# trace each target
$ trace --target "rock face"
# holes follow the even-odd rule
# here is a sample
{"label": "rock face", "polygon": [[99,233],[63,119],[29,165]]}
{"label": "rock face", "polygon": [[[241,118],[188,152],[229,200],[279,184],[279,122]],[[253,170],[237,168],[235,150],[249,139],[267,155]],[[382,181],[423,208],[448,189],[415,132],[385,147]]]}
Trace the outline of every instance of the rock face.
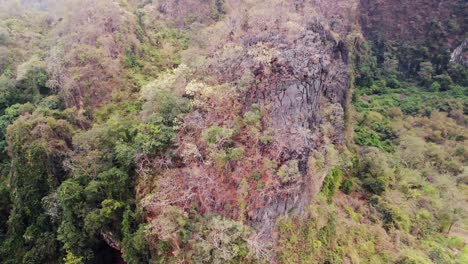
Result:
{"label": "rock face", "polygon": [[[321,110],[326,103],[336,103],[344,108],[349,82],[348,50],[344,42],[334,39],[329,32],[318,22],[312,22],[305,27],[305,31],[292,40],[277,35],[273,32],[274,37],[254,40],[248,44],[253,46],[260,45],[271,46],[273,55],[267,65],[251,65],[250,70],[255,73],[256,83],[247,93],[245,105],[255,103],[267,106],[271,109],[268,116],[269,122],[268,126],[274,128],[278,137],[287,144],[288,152],[307,152],[318,146],[311,138],[317,133],[323,118]],[[298,136],[302,129],[304,135]]]}
{"label": "rock face", "polygon": [[249,99],[256,99],[256,103],[269,106],[271,110],[268,117],[268,126],[274,128],[276,140],[283,143],[281,162],[297,161],[298,170],[301,176],[294,181],[287,183],[281,187],[289,190],[276,196],[265,197],[264,206],[254,212],[251,220],[263,227],[272,225],[277,217],[292,211],[301,212],[319,190],[326,172],[318,173],[311,166],[315,165],[310,161],[312,153],[324,155],[324,142],[341,144],[343,139],[344,122],[328,123],[335,129],[335,133],[326,135],[321,131],[320,126],[330,122],[325,117],[323,109],[331,105],[337,106],[332,114],[337,116],[337,120],[344,121],[344,111],[349,82],[348,50],[344,42],[333,39],[319,22],[307,26],[305,32],[290,43],[283,43],[278,47],[284,47],[272,61],[272,74],[261,79],[256,88],[251,90]]}
{"label": "rock face", "polygon": [[[344,131],[344,110],[349,84],[349,72],[348,49],[346,44],[329,30],[328,21],[322,18],[306,19],[303,23],[303,30],[293,38],[273,30],[269,33],[273,36],[260,41],[277,49],[276,55],[271,59],[269,72],[260,67],[260,74],[257,68],[252,69],[257,75],[258,82],[256,86],[249,90],[249,98],[257,103],[270,107],[271,111],[268,115],[268,127],[275,129],[274,138],[283,145],[279,162],[285,164],[296,160],[300,177],[278,186],[279,189],[286,190],[275,195],[264,197],[263,206],[252,213],[251,223],[265,228],[271,226],[280,215],[292,212],[300,213],[307,205],[320,189],[327,171],[318,171],[315,167],[313,155],[323,156],[327,155],[324,145],[327,143],[342,144]],[[325,132],[321,128],[328,125],[333,127],[334,132],[330,133]],[[302,6],[299,12],[307,10],[307,6]],[[333,109],[328,113],[323,109]],[[335,117],[331,123],[330,116]]]}
{"label": "rock face", "polygon": [[[316,168],[317,160],[329,155],[328,144],[342,145],[344,137],[344,114],[350,79],[349,51],[347,45],[340,35],[332,31],[324,15],[319,15],[313,4],[300,1],[260,1],[245,8],[235,7],[222,21],[210,26],[194,40],[202,42],[204,57],[202,65],[190,65],[195,59],[187,61],[191,69],[198,67],[199,74],[204,76],[197,81],[201,87],[217,84],[212,90],[221,90],[223,86],[233,87],[222,94],[212,93],[204,98],[195,92],[195,98],[205,102],[209,107],[199,107],[184,119],[178,137],[178,155],[183,157],[176,168],[165,170],[165,176],[159,182],[159,191],[147,199],[147,211],[157,214],[170,201],[179,201],[170,203],[187,209],[193,204],[198,204],[198,212],[216,212],[248,223],[259,230],[270,232],[279,216],[292,212],[300,213],[320,189],[329,168]],[[219,155],[224,156],[235,148],[242,149],[243,157],[235,161],[229,161],[219,168]],[[206,144],[206,136],[214,127],[224,135],[216,143]],[[249,116],[262,115],[258,122],[248,121]],[[234,6],[238,1],[227,1],[227,6]],[[173,188],[175,180],[182,189]],[[234,137],[230,131],[236,131]]]}
{"label": "rock face", "polygon": [[[192,100],[195,109],[181,120],[176,142],[178,147],[170,161],[146,161],[156,166],[157,184],[142,201],[149,224],[169,208],[201,214],[219,214],[252,226],[264,244],[270,242],[277,219],[285,214],[301,214],[321,189],[325,178],[338,160],[337,153],[344,148],[346,123],[345,117],[351,78],[351,63],[360,63],[351,59],[350,49],[359,50],[363,41],[361,24],[365,35],[372,40],[376,31],[383,32],[385,38],[415,41],[422,39],[429,24],[423,18],[413,26],[414,33],[398,30],[400,23],[411,23],[410,11],[420,6],[410,1],[358,1],[321,0],[305,1],[251,1],[227,0],[225,17],[218,21],[198,19],[191,25],[183,24],[180,17],[169,18],[186,28],[198,28],[191,40],[199,45],[187,51],[183,60],[193,72],[173,78]],[[177,9],[178,3],[193,4],[193,0],[186,0],[166,5],[162,15],[171,17],[169,10]],[[416,2],[431,9],[435,1],[422,0]],[[448,12],[446,6],[455,2],[440,3],[441,14]],[[208,8],[198,7],[205,12]],[[458,51],[453,57],[459,58]],[[177,73],[186,71],[179,68]]]}
{"label": "rock face", "polygon": [[412,41],[421,43],[426,39],[431,29],[436,23],[440,23],[444,25],[451,23],[457,23],[464,28],[463,17],[456,14],[466,12],[466,1],[452,0],[447,0],[443,1],[435,0],[360,0],[359,11],[362,29],[368,39],[373,40],[379,37],[391,40],[399,40]]}
{"label": "rock face", "polygon": [[462,44],[461,44],[452,52],[450,62],[465,66],[468,66],[468,39],[465,39]]}

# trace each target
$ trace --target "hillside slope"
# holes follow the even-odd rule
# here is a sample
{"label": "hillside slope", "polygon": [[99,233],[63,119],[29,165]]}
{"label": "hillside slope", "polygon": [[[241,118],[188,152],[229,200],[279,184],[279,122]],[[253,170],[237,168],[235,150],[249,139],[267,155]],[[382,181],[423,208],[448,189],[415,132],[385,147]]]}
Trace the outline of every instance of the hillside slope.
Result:
{"label": "hillside slope", "polygon": [[413,263],[465,263],[468,259],[467,232],[468,194],[467,155],[468,71],[466,67],[466,1],[406,0],[357,1],[243,0],[105,0],[99,1],[3,0],[0,15],[0,263]]}

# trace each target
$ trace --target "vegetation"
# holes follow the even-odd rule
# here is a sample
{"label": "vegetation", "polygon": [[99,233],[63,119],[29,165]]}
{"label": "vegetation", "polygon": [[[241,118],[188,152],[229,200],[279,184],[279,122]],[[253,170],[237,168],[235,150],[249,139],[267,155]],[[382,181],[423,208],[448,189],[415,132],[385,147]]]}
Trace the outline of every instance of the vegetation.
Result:
{"label": "vegetation", "polygon": [[[466,62],[466,4],[457,0],[449,0],[440,5],[420,4],[432,17],[417,15],[411,20],[404,12],[423,1],[386,1],[379,6],[363,1],[357,8],[354,1],[168,0],[63,0],[3,0],[0,12],[0,263],[8,263],[326,263],[468,263],[468,190],[467,161],[468,68]],[[395,24],[386,14],[394,11],[401,22]]]}

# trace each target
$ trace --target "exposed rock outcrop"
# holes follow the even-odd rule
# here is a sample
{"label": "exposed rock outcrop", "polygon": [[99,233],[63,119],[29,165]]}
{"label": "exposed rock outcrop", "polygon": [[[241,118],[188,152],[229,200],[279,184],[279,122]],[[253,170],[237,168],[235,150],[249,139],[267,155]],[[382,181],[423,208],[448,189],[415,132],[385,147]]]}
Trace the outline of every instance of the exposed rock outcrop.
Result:
{"label": "exposed rock outcrop", "polygon": [[451,53],[451,57],[450,62],[465,66],[468,66],[468,39],[466,39]]}
{"label": "exposed rock outcrop", "polygon": [[[199,212],[215,212],[246,222],[259,229],[270,231],[279,216],[292,212],[301,212],[320,189],[329,167],[317,169],[316,162],[329,154],[325,146],[329,144],[342,145],[344,134],[344,112],[350,79],[349,51],[346,43],[340,39],[340,35],[332,32],[323,15],[311,15],[316,11],[313,4],[307,3],[277,1],[273,3],[258,3],[241,14],[232,14],[194,38],[202,43],[205,59],[202,65],[191,65],[195,59],[187,62],[191,68],[198,68],[197,88],[218,84],[209,91],[227,89],[221,95],[213,91],[208,97],[200,95],[200,91],[190,94],[197,100],[204,100],[209,107],[200,106],[185,118],[178,135],[179,153],[183,160],[176,168],[165,170],[165,175],[159,182],[160,191],[146,200],[147,210],[157,215],[168,202],[187,209],[195,203]],[[223,167],[219,168],[219,155],[224,157],[234,148],[242,149],[243,157],[236,161],[222,161]],[[220,139],[207,144],[206,137],[209,130],[220,131]],[[244,120],[252,115],[261,117],[258,123]],[[188,153],[197,153],[196,157],[187,159]],[[174,188],[174,181],[183,188]],[[263,136],[267,136],[269,140],[259,140]],[[188,50],[189,55],[197,52]],[[234,87],[225,89],[226,85]]]}

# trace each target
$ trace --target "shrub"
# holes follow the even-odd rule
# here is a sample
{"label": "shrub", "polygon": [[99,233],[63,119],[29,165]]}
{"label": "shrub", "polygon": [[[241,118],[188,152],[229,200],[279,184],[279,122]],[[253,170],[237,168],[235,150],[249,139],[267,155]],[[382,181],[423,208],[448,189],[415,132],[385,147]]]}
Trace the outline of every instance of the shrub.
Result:
{"label": "shrub", "polygon": [[438,227],[437,225],[437,221],[433,218],[430,212],[425,209],[421,209],[416,215],[412,224],[412,233],[421,237],[428,237],[437,231]]}
{"label": "shrub", "polygon": [[241,223],[230,219],[218,216],[212,216],[207,222],[203,222],[197,225],[192,236],[192,242],[193,250],[192,261],[199,263],[241,263],[246,260],[249,253],[249,249],[247,243],[247,239],[249,231],[248,228]]}
{"label": "shrub", "polygon": [[341,188],[340,188],[344,193],[349,195],[350,194],[353,192],[354,188],[354,181],[352,179],[348,178],[346,179],[345,179],[341,185]]}
{"label": "shrub", "polygon": [[40,94],[49,94],[50,90],[46,85],[48,79],[48,75],[45,69],[45,63],[37,57],[32,57],[30,60],[18,66],[16,82],[16,86],[26,93],[29,93],[29,100],[37,99]]}
{"label": "shrub", "polygon": [[402,83],[400,82],[396,76],[389,76],[391,77],[387,78],[387,85],[388,87],[396,89],[396,88],[400,88],[402,87]]}
{"label": "shrub", "polygon": [[226,13],[226,5],[225,0],[212,0],[211,5],[210,3],[211,15],[212,19],[216,20],[216,21],[221,19]]}
{"label": "shrub", "polygon": [[238,148],[228,148],[227,152],[227,156],[228,160],[237,161],[235,160],[240,160],[244,155],[244,149],[240,147]]}
{"label": "shrub", "polygon": [[252,174],[251,178],[255,181],[259,181],[261,179],[261,175],[260,172],[256,171],[255,170]]}
{"label": "shrub", "polygon": [[467,263],[468,261],[468,245],[465,245],[462,250],[461,253],[457,259],[458,263]]}
{"label": "shrub", "polygon": [[355,129],[355,140],[356,144],[363,146],[376,147],[386,151],[391,151],[395,148],[391,140],[395,139],[395,134],[392,129],[383,123],[377,122],[379,123],[374,123],[372,129],[364,126],[357,126]]}
{"label": "shrub", "polygon": [[100,213],[103,217],[108,218],[112,218],[112,217],[116,211],[122,208],[123,206],[122,202],[117,201],[112,199],[105,199],[105,200],[101,202],[102,209],[101,207],[100,212]]}
{"label": "shrub", "polygon": [[216,125],[213,125],[203,132],[203,138],[210,144],[217,144],[223,139],[227,139],[231,138],[234,131],[232,129],[228,129],[220,127]]}
{"label": "shrub", "polygon": [[231,165],[231,161],[237,161],[242,159],[244,155],[244,149],[240,147],[238,148],[228,148],[227,150],[213,151],[210,154],[210,155],[214,162],[214,167],[219,171],[225,168],[229,165],[230,166]]}
{"label": "shrub", "polygon": [[249,111],[244,114],[243,123],[247,126],[261,127],[260,126],[260,122],[262,117],[261,112],[257,105],[253,104],[255,105],[252,105],[252,111]]}
{"label": "shrub", "polygon": [[433,92],[439,92],[441,89],[441,84],[438,82],[436,81],[432,83],[430,87],[430,91]]}
{"label": "shrub", "polygon": [[298,161],[296,160],[291,160],[287,162],[288,163],[282,165],[277,172],[277,174],[280,179],[281,183],[286,183],[292,181],[296,179],[301,176],[300,175]]}
{"label": "shrub", "polygon": [[372,196],[369,202],[380,214],[380,216],[384,224],[384,227],[388,230],[394,228],[408,232],[410,228],[410,220],[408,216],[398,208],[385,201],[378,196]]}
{"label": "shrub", "polygon": [[423,107],[422,103],[421,98],[415,97],[411,97],[407,98],[400,103],[400,107],[404,114],[411,115],[415,115],[419,113],[420,109],[424,108]]}
{"label": "shrub", "polygon": [[413,168],[417,168],[421,167],[424,163],[425,142],[422,138],[413,136],[403,136],[400,140],[400,146],[399,150],[401,159],[408,167]]}
{"label": "shrub", "polygon": [[451,261],[450,255],[446,254],[446,249],[438,245],[433,245],[429,251],[428,254],[429,258],[435,263],[445,264],[446,263],[450,263]]}
{"label": "shrub", "polygon": [[127,48],[125,53],[124,60],[124,65],[129,68],[133,68],[138,69],[142,67],[143,66],[139,61],[137,57],[132,50],[128,49]]}
{"label": "shrub", "polygon": [[382,177],[372,178],[373,177],[368,177],[363,180],[363,187],[368,191],[375,194],[379,195],[383,193],[387,188],[388,187],[388,183],[386,179]]}
{"label": "shrub", "polygon": [[65,263],[66,264],[80,264],[84,263],[83,258],[84,257],[78,257],[73,254],[72,251],[68,250],[67,249],[67,253],[63,260]]}
{"label": "shrub", "polygon": [[135,143],[140,147],[141,151],[147,154],[155,154],[160,153],[168,148],[172,144],[175,133],[174,129],[171,127],[156,123],[149,123],[147,124],[141,124],[138,128],[138,133],[135,138]]}
{"label": "shrub", "polygon": [[326,176],[324,184],[323,184],[321,192],[326,198],[329,203],[331,202],[333,197],[338,190],[341,184],[343,173],[340,168],[336,167],[335,166],[327,176]]}
{"label": "shrub", "polygon": [[464,240],[460,237],[451,237],[448,243],[448,246],[452,248],[457,248],[455,249],[463,250],[464,244]]}
{"label": "shrub", "polygon": [[63,182],[59,188],[58,191],[58,199],[60,203],[61,203],[63,207],[72,208],[80,201],[82,200],[83,191],[83,187],[78,183],[76,181],[70,180],[66,180],[68,181]]}
{"label": "shrub", "polygon": [[405,251],[402,256],[397,260],[396,264],[430,264],[432,263],[430,260],[423,256],[413,251]]}
{"label": "shrub", "polygon": [[224,129],[218,126],[214,125],[210,127],[203,133],[203,135],[204,139],[210,144],[217,144],[219,140],[223,137],[224,133]]}
{"label": "shrub", "polygon": [[442,91],[446,91],[450,88],[449,87],[453,82],[451,78],[448,74],[442,74],[434,77],[434,79],[440,86],[440,90]]}
{"label": "shrub", "polygon": [[[135,231],[131,233],[130,226],[131,225],[136,223],[126,223],[125,221],[128,220],[128,214],[124,214],[124,219],[122,223],[124,237],[122,241],[123,257],[126,262],[131,264],[136,263],[147,263],[149,259],[149,251],[148,244],[146,240],[145,235],[146,225],[142,224],[138,225]],[[134,220],[130,221],[134,222]],[[127,227],[124,225],[128,225]]]}
{"label": "shrub", "polygon": [[394,180],[394,174],[393,170],[389,166],[385,156],[377,149],[373,148],[369,148],[362,156],[359,169],[359,178],[361,178],[363,182],[363,187],[367,189],[370,192],[376,194],[380,194],[384,192],[387,188],[390,183]]}
{"label": "shrub", "polygon": [[173,206],[167,206],[164,211],[151,221],[147,228],[147,237],[149,242],[153,247],[161,241],[163,241],[171,244],[171,245],[174,250],[180,247],[182,243],[182,239],[186,234],[187,230],[186,230],[188,222],[188,214],[181,209],[177,207]]}
{"label": "shrub", "polygon": [[433,73],[434,73],[434,68],[431,62],[425,61],[426,62],[421,62],[419,66],[419,70],[418,74],[420,79],[423,84],[427,84],[431,81]]}
{"label": "shrub", "polygon": [[364,127],[356,127],[355,130],[355,140],[356,144],[363,146],[371,146],[381,148],[382,146],[378,133],[368,128]]}

